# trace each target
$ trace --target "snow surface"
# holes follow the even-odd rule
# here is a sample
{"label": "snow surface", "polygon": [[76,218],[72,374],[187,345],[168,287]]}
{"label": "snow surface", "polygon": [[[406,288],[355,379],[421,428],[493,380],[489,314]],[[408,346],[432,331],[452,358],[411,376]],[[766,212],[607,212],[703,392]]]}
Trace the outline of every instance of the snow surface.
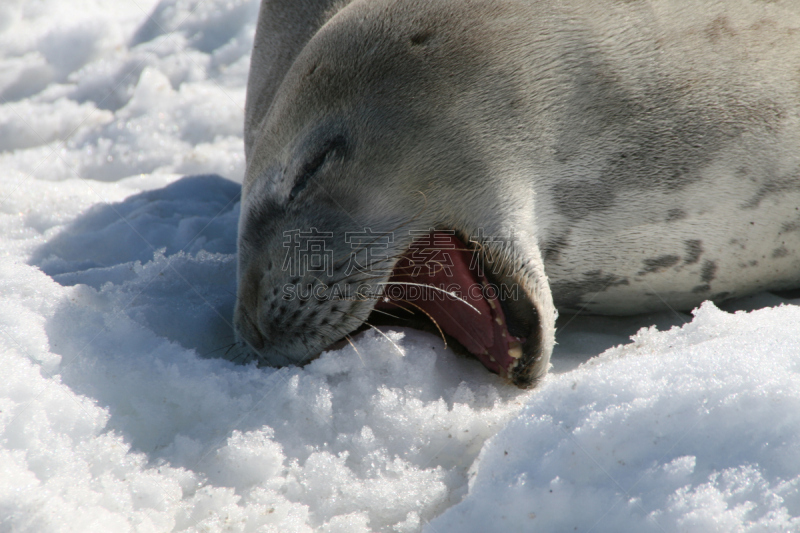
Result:
{"label": "snow surface", "polygon": [[304,368],[257,368],[230,352],[239,186],[244,170],[241,128],[247,71],[257,8],[256,0],[3,0],[0,4],[0,482],[0,531],[40,532],[203,531],[347,532],[576,531],[800,531],[800,307],[768,293],[729,305],[726,310],[767,308],[752,312],[726,313],[707,303],[692,316],[671,311],[629,319],[561,317],[553,373],[537,391],[521,391],[507,385],[476,362],[443,350],[435,337],[415,331],[366,332],[350,347],[324,355]]}

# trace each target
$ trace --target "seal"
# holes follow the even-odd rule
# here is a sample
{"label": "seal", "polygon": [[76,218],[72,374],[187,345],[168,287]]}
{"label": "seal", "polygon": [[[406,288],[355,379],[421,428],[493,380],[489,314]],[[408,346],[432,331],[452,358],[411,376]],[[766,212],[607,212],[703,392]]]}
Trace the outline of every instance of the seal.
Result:
{"label": "seal", "polygon": [[665,309],[689,309],[708,299],[718,301],[754,292],[800,287],[800,3],[793,0],[649,0],[264,0],[260,10],[247,95],[245,138],[247,166],[239,227],[238,287],[235,327],[239,338],[270,365],[301,364],[357,330],[381,321],[402,324],[414,315],[519,387],[532,386],[548,371],[557,312],[626,315]]}

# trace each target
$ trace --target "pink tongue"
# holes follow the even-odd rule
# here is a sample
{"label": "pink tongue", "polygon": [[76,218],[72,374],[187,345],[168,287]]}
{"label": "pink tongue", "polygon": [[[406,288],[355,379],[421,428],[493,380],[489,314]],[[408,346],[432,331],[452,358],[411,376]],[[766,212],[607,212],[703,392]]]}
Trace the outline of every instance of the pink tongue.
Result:
{"label": "pink tongue", "polygon": [[457,237],[440,231],[414,241],[408,251],[398,262],[385,293],[389,301],[383,300],[375,307],[396,310],[398,305],[414,311],[421,310],[429,315],[445,333],[453,337],[484,364],[488,369],[506,376],[517,360],[509,355],[509,341],[523,341],[510,336],[506,328],[504,315],[499,302],[491,290],[483,290],[488,280],[476,269],[470,269],[471,260],[478,259]]}

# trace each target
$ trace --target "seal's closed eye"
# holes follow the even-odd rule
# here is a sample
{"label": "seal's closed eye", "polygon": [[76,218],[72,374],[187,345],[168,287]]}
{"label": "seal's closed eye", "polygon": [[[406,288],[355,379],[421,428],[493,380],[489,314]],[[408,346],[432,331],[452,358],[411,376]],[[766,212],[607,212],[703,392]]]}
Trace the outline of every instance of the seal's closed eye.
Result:
{"label": "seal's closed eye", "polygon": [[321,149],[316,154],[313,158],[309,159],[307,163],[302,166],[298,172],[295,184],[290,192],[289,199],[291,201],[307,186],[308,182],[320,169],[328,160],[334,157],[343,155],[346,147],[346,141],[344,137],[340,135],[330,139],[322,145]]}

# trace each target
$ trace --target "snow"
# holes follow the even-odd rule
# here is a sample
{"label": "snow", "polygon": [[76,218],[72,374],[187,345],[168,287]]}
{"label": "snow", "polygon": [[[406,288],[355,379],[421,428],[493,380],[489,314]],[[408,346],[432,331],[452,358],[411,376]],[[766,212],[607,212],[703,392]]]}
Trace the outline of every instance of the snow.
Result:
{"label": "snow", "polygon": [[692,323],[660,334],[654,329],[642,329],[629,345],[609,350],[572,372],[559,375],[530,400],[516,418],[486,444],[474,466],[469,497],[435,521],[429,531],[489,531],[503,523],[509,530],[520,531],[545,524],[548,530],[637,532],[680,531],[714,532],[747,531],[795,531],[800,529],[800,449],[795,438],[800,432],[800,377],[798,370],[800,308],[793,306],[764,309],[749,314],[727,314],[708,302],[695,311]]}
{"label": "snow", "polygon": [[244,170],[241,125],[250,48],[258,6],[255,0],[37,0],[5,0],[0,6],[0,402],[0,531],[41,532],[204,531],[359,532],[534,531],[800,531],[800,310],[797,301],[765,293],[718,309],[708,302],[692,315],[670,311],[634,318],[561,317],[552,375],[534,392],[508,386],[477,363],[444,350],[433,335],[398,328],[361,334],[353,345],[325,355],[303,368],[257,368],[231,349],[239,188]]}

